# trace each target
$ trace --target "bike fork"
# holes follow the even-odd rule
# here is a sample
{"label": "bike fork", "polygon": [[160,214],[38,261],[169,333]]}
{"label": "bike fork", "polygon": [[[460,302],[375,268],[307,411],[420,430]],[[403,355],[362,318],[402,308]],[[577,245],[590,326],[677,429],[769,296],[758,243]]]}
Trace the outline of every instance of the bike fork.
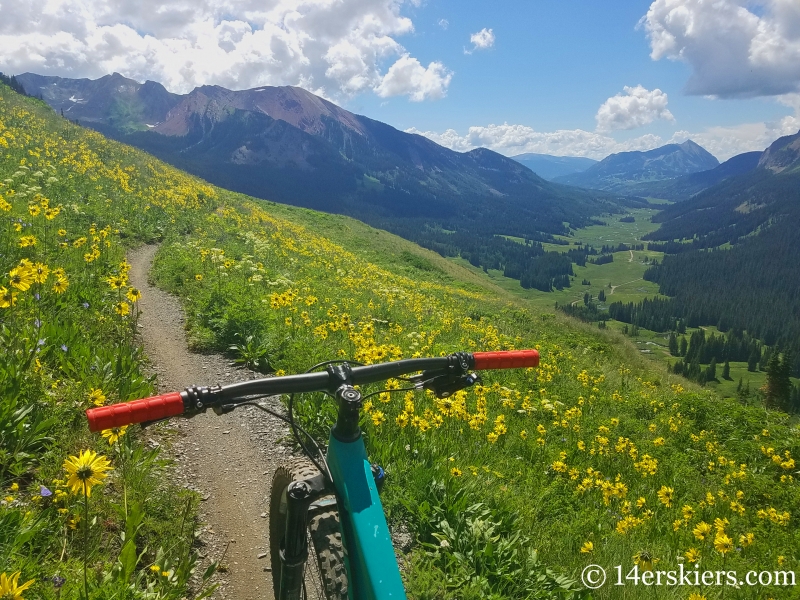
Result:
{"label": "bike fork", "polygon": [[309,554],[307,531],[309,515],[309,508],[313,501],[326,494],[324,477],[320,474],[307,480],[290,482],[286,492],[287,510],[286,527],[280,553],[280,591],[278,600],[300,600],[303,587],[305,566]]}

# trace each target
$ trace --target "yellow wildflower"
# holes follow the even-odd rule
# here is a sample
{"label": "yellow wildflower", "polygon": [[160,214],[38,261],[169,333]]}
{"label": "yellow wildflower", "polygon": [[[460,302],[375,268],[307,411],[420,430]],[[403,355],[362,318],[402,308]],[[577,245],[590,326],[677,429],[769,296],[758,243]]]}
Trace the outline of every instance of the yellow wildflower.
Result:
{"label": "yellow wildflower", "polygon": [[22,291],[27,291],[34,282],[35,280],[34,273],[32,269],[21,267],[15,267],[9,272],[10,282],[11,286]]}
{"label": "yellow wildflower", "polygon": [[112,445],[120,440],[125,434],[128,426],[124,424],[124,426],[108,429],[101,431],[101,436],[108,439],[109,445]]}
{"label": "yellow wildflower", "polygon": [[663,485],[657,493],[657,495],[662,504],[664,504],[667,508],[671,507],[672,500],[674,493],[674,489]]}
{"label": "yellow wildflower", "polygon": [[705,539],[707,535],[711,532],[712,528],[707,522],[701,521],[694,527],[692,531],[694,535],[697,539],[701,541]]}
{"label": "yellow wildflower", "polygon": [[695,548],[689,548],[684,554],[685,558],[691,563],[695,563],[700,560],[701,556],[700,551]]}
{"label": "yellow wildflower", "polygon": [[14,306],[16,303],[18,292],[10,291],[4,287],[0,285],[0,308],[8,308]]}
{"label": "yellow wildflower", "polygon": [[4,600],[22,600],[22,592],[29,588],[33,584],[35,580],[30,580],[22,585],[18,585],[18,582],[21,572],[17,571],[9,576],[4,572],[0,574],[0,597]]}
{"label": "yellow wildflower", "polygon": [[103,406],[107,399],[103,392],[101,388],[92,388],[91,387],[88,400],[96,406]]}
{"label": "yellow wildflower", "polygon": [[733,549],[733,543],[730,537],[723,533],[719,533],[714,540],[714,546],[717,551],[724,555]]}
{"label": "yellow wildflower", "polygon": [[91,450],[86,450],[81,452],[79,456],[71,456],[63,462],[63,468],[67,471],[68,475],[67,485],[73,493],[78,493],[83,492],[86,497],[90,497],[92,486],[102,483],[102,479],[107,477],[106,471],[111,470],[111,465],[107,458]]}

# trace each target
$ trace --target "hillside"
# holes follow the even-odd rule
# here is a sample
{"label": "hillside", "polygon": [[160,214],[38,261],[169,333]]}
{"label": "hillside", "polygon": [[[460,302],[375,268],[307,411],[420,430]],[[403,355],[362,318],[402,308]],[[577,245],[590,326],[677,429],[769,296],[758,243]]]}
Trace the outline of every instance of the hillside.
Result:
{"label": "hillside", "polygon": [[557,156],[535,153],[527,153],[510,157],[514,160],[527,167],[544,179],[550,181],[559,176],[567,175],[583,171],[597,163],[597,161],[593,159],[583,157]]}
{"label": "hillside", "polygon": [[797,310],[797,299],[800,295],[800,280],[797,276],[800,242],[800,153],[797,146],[800,134],[779,139],[760,155],[757,167],[747,173],[727,179],[683,202],[669,206],[652,219],[660,224],[659,229],[645,235],[644,239],[656,241],[648,247],[670,253],[659,266],[652,267],[644,277],[659,284],[661,293],[672,297],[667,303],[645,309],[639,304],[638,314],[642,322],[653,317],[662,324],[657,330],[663,331],[666,324],[683,317],[690,326],[714,325],[723,331],[744,330],[769,345],[792,350],[794,357],[794,372],[800,373],[800,315]]}
{"label": "hillside", "polygon": [[[467,349],[484,350],[537,347],[543,357],[539,369],[487,373],[484,383],[440,402],[423,393],[378,396],[365,410],[364,425],[370,454],[390,474],[383,496],[391,522],[409,527],[415,542],[405,560],[408,595],[447,598],[537,598],[558,593],[580,597],[576,580],[587,564],[630,565],[647,554],[669,571],[701,552],[704,569],[748,571],[780,566],[797,570],[798,529],[793,526],[800,504],[792,474],[800,447],[785,414],[722,400],[644,362],[625,340],[547,313],[533,312],[521,301],[472,279],[462,283],[459,268],[398,238],[347,219],[259,201],[206,185],[140,152],[68,123],[33,99],[21,98],[0,86],[0,177],[4,212],[22,227],[7,229],[2,271],[7,273],[24,258],[62,268],[70,283],[61,293],[44,287],[19,291],[0,312],[3,329],[0,380],[5,395],[58,419],[47,422],[49,438],[2,456],[26,461],[2,474],[2,486],[16,495],[0,505],[0,561],[35,580],[31,595],[52,596],[52,576],[65,577],[64,597],[76,597],[82,588],[81,539],[67,523],[80,527],[81,499],[65,490],[54,503],[39,490],[58,476],[64,455],[92,443],[99,451],[108,444],[88,435],[80,413],[100,386],[111,402],[148,393],[150,386],[137,375],[135,303],[118,289],[122,243],[162,239],[153,278],[184,301],[191,338],[196,348],[227,348],[249,335],[254,348],[266,352],[273,369],[294,372],[327,358],[346,357],[366,362]],[[128,488],[154,513],[145,523],[148,555],[129,558],[141,579],[105,579],[119,559],[119,532],[126,530],[120,490],[131,471],[113,472],[106,493],[92,494],[92,530],[108,541],[103,554],[93,554],[89,573],[98,596],[108,597],[167,583],[148,579],[158,542],[182,528],[168,516],[183,514],[181,507],[153,505],[152,494],[166,486]],[[331,424],[330,404],[314,397],[295,406],[306,427],[323,437]],[[37,346],[41,319],[47,326],[41,361],[22,360],[19,345]],[[640,590],[634,586],[596,592],[596,598],[640,598]],[[738,542],[746,552],[716,551],[709,536],[715,522],[719,548]],[[167,479],[155,462],[142,471]],[[40,209],[45,193],[57,214]],[[314,227],[319,221],[333,234],[329,238]],[[488,539],[498,551],[486,556]],[[143,464],[142,453],[128,467]]]}
{"label": "hillside", "polygon": [[680,144],[669,144],[646,152],[637,151],[612,154],[593,166],[581,172],[555,178],[555,182],[587,188],[605,190],[622,194],[629,193],[634,185],[670,179],[693,173],[710,170],[719,166],[719,161],[709,153],[690,139]]}
{"label": "hillside", "polygon": [[762,154],[759,150],[745,153],[732,157],[715,168],[665,180],[632,184],[628,188],[629,193],[638,196],[666,199],[678,202],[685,200],[704,190],[712,187],[729,178],[748,173],[757,167]]}
{"label": "hillside", "polygon": [[236,92],[217,86],[202,86],[183,96],[169,94],[156,82],[141,84],[114,74],[93,81],[44,77],[27,73],[18,78],[30,94],[39,94],[59,113],[114,138],[133,145],[210,182],[251,196],[350,216],[391,231],[445,255],[468,255],[484,267],[512,264],[515,273],[536,272],[549,288],[555,275],[531,265],[541,253],[535,248],[522,258],[518,249],[494,237],[506,235],[542,241],[592,222],[592,217],[643,203],[604,192],[587,191],[548,182],[514,160],[483,148],[464,153],[453,152],[422,136],[404,133],[386,124],[347,111],[298,87],[264,87]]}

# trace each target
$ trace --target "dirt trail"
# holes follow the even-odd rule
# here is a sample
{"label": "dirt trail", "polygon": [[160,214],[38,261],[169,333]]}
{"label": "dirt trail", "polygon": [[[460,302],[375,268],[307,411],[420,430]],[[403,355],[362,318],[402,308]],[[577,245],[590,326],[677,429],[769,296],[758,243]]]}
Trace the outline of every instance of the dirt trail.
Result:
{"label": "dirt trail", "polygon": [[637,281],[642,280],[642,278],[637,278],[637,279],[621,284],[615,286],[611,286],[611,291],[609,295],[613,295],[616,289],[625,285],[636,282]]}
{"label": "dirt trail", "polygon": [[[176,462],[175,477],[187,488],[197,490],[203,499],[200,508],[202,518],[206,526],[201,536],[204,547],[200,550],[206,562],[219,559],[228,546],[223,563],[228,571],[220,576],[221,585],[213,597],[222,600],[261,600],[273,597],[268,548],[267,498],[272,474],[277,466],[291,455],[291,450],[278,442],[288,434],[282,425],[254,408],[246,407],[220,417],[211,413],[188,420],[177,419],[169,424],[179,430],[171,449]],[[147,276],[157,246],[146,246],[129,253],[131,283],[142,291],[139,326],[145,350],[157,375],[160,392],[180,390],[190,385],[207,385],[257,378],[257,374],[237,368],[223,356],[191,354],[187,349],[182,311],[176,298],[150,285]]]}

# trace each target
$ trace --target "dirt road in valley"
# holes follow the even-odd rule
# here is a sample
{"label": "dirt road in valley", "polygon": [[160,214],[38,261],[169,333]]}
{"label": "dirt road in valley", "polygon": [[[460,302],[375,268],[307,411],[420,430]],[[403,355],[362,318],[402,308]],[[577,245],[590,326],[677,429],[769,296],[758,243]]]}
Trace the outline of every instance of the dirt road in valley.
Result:
{"label": "dirt road in valley", "polygon": [[[176,419],[168,425],[179,430],[170,448],[176,462],[173,476],[186,487],[198,491],[203,500],[200,506],[201,517],[205,525],[201,536],[204,565],[225,555],[222,563],[228,569],[217,578],[222,584],[212,597],[221,600],[260,600],[273,598],[269,558],[267,506],[270,481],[275,468],[292,454],[289,447],[280,443],[288,432],[278,421],[251,407],[246,407],[220,417],[211,413],[188,420]],[[261,375],[234,367],[230,360],[218,355],[191,354],[187,349],[183,314],[176,298],[148,284],[147,275],[157,246],[145,246],[129,253],[131,284],[141,290],[139,330],[146,353],[158,378],[160,392],[180,390],[190,385],[208,385],[257,378]],[[157,443],[157,429],[152,443]]]}

